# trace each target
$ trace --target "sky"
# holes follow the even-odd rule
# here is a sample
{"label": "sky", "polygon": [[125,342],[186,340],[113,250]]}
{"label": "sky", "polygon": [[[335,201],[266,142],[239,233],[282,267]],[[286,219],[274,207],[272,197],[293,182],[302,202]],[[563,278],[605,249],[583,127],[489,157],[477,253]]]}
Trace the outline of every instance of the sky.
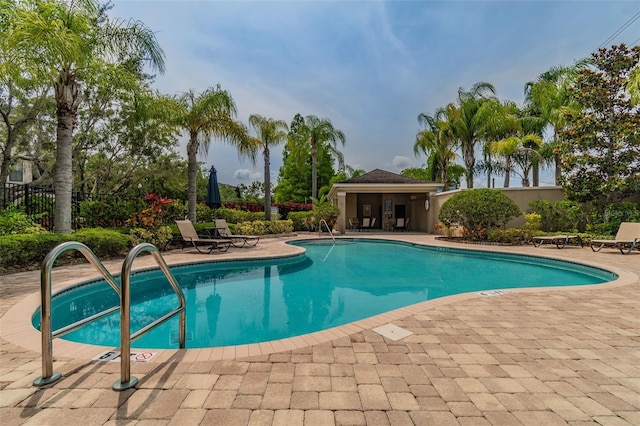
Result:
{"label": "sky", "polygon": [[[256,114],[290,123],[296,113],[326,118],[346,135],[346,144],[340,148],[348,166],[369,171],[377,168],[397,173],[408,167],[419,167],[427,163],[424,155],[416,157],[413,152],[416,133],[421,130],[416,117],[423,112],[429,114],[455,100],[459,88],[468,89],[478,81],[494,84],[499,98],[521,104],[524,99],[524,85],[552,67],[572,64],[603,46],[624,43],[630,46],[640,44],[640,1],[605,1],[435,1],[425,0],[403,1],[254,1],[114,0],[111,16],[139,20],[154,32],[166,55],[166,72],[156,78],[153,88],[171,96],[192,89],[199,92],[218,84],[231,93],[237,107],[237,119],[248,125],[248,116]],[[264,161],[260,155],[255,166],[248,160],[240,160],[233,146],[213,140],[208,151],[199,158],[207,170],[214,164],[220,182],[234,185],[263,180]],[[271,175],[274,182],[282,163],[282,146],[271,149]],[[541,185],[553,185],[551,170],[541,174]],[[475,186],[487,186],[486,177],[477,176]],[[179,150],[187,158],[184,139]],[[512,186],[520,186],[520,180],[512,177]],[[502,177],[497,177],[495,186],[502,186]]]}

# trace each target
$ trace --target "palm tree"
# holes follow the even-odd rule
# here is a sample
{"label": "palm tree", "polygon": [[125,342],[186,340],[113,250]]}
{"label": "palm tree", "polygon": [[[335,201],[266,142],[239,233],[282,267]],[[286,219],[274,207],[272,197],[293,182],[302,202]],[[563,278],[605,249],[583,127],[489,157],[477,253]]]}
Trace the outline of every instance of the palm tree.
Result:
{"label": "palm tree", "polygon": [[317,181],[318,156],[320,151],[324,149],[330,150],[339,160],[339,167],[341,170],[344,166],[343,156],[337,149],[337,143],[339,142],[344,146],[346,139],[344,134],[341,130],[334,128],[329,119],[321,119],[313,115],[305,116],[304,126],[298,131],[303,133],[308,141],[311,152],[312,164],[312,199],[316,200],[318,192]]}
{"label": "palm tree", "polygon": [[249,116],[249,123],[256,132],[258,136],[259,142],[263,149],[264,167],[264,203],[265,219],[271,221],[271,193],[270,170],[270,146],[274,146],[283,143],[287,141],[288,127],[285,121],[262,117],[256,113]]}
{"label": "palm tree", "polygon": [[505,173],[504,184],[504,188],[509,188],[510,182],[510,175],[512,171],[512,160],[515,160],[521,166],[522,170],[523,186],[529,186],[528,175],[531,165],[530,157],[541,142],[542,138],[534,134],[528,134],[523,136],[513,135],[507,138],[492,143],[491,148],[492,152],[504,158],[505,163],[504,166]]}
{"label": "palm tree", "polygon": [[555,166],[555,186],[559,185],[561,171],[560,166],[560,153],[557,147],[558,143],[558,133],[566,124],[566,112],[572,108],[568,89],[577,77],[577,71],[589,65],[589,60],[581,60],[572,67],[554,67],[543,73],[534,81],[525,84],[525,101],[527,108],[536,111],[542,120],[551,127],[553,136],[548,149],[552,150]]}
{"label": "palm tree", "polygon": [[481,118],[482,114],[482,109],[486,102],[494,97],[488,95],[492,95],[496,94],[494,86],[489,83],[483,82],[479,82],[474,84],[470,91],[464,91],[463,88],[459,88],[458,93],[457,105],[450,103],[446,108],[446,112],[448,116],[448,120],[451,121],[453,133],[461,149],[466,170],[466,183],[468,188],[473,188],[473,182],[475,162],[475,145],[485,137],[485,121]]}
{"label": "palm tree", "polygon": [[188,211],[189,219],[195,223],[196,219],[197,185],[197,175],[198,169],[197,156],[200,146],[207,152],[212,137],[223,139],[237,146],[240,155],[245,155],[253,158],[256,150],[254,142],[248,137],[247,130],[243,124],[233,119],[236,113],[236,108],[231,94],[218,86],[210,88],[199,94],[191,90],[177,97],[177,111],[176,116],[177,124],[188,132],[189,140],[187,144],[188,166]]}
{"label": "palm tree", "polygon": [[440,180],[443,185],[443,191],[447,189],[448,185],[447,170],[451,162],[456,159],[456,154],[454,150],[454,136],[449,122],[445,121],[446,113],[444,109],[440,109],[432,116],[422,113],[418,117],[419,123],[425,125],[427,128],[419,132],[416,136],[416,140],[414,144],[414,154],[417,156],[421,152],[429,157],[429,161],[433,161],[434,165],[434,169],[440,172]]}
{"label": "palm tree", "polygon": [[73,184],[72,163],[72,138],[77,119],[78,108],[82,100],[81,91],[82,73],[87,70],[99,68],[106,62],[128,58],[145,58],[154,69],[164,73],[164,54],[157,41],[153,32],[137,21],[110,20],[105,13],[106,7],[99,4],[97,0],[79,0],[71,2],[64,2],[53,0],[27,0],[17,3],[11,17],[14,24],[8,34],[9,44],[16,47],[22,56],[13,58],[22,63],[24,71],[37,80],[48,81],[54,90],[57,120],[55,182],[55,206],[54,229],[58,232],[67,233],[71,231],[71,208]]}
{"label": "palm tree", "polygon": [[481,125],[479,134],[484,138],[482,150],[484,157],[478,168],[487,172],[487,188],[492,187],[492,173],[501,171],[501,165],[492,158],[491,142],[494,141],[504,139],[519,129],[519,124],[516,116],[519,112],[516,104],[511,101],[501,101],[496,98],[488,98],[477,112],[477,120]]}

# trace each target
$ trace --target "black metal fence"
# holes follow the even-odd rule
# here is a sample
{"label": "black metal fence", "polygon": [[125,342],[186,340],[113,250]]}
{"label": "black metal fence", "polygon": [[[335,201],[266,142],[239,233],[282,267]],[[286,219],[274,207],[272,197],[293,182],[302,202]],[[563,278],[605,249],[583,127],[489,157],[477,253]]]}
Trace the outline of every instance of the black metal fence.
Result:
{"label": "black metal fence", "polygon": [[[53,187],[30,184],[3,183],[0,195],[0,208],[5,209],[11,206],[24,209],[25,213],[34,217],[39,224],[48,230],[53,230],[54,222],[55,200],[55,192]],[[78,230],[78,223],[80,208],[80,202],[87,199],[77,192],[72,193],[72,227]]]}

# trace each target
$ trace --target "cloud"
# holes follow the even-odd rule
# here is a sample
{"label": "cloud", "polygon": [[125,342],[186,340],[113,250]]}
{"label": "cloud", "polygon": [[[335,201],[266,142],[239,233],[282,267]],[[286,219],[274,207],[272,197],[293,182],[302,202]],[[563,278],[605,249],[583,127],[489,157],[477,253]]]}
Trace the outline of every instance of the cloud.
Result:
{"label": "cloud", "polygon": [[237,169],[234,173],[234,178],[240,181],[245,181],[252,182],[258,180],[262,178],[261,174],[249,169]]}
{"label": "cloud", "polygon": [[397,169],[405,169],[405,168],[413,166],[413,161],[409,157],[396,155],[393,160],[392,163],[393,167]]}

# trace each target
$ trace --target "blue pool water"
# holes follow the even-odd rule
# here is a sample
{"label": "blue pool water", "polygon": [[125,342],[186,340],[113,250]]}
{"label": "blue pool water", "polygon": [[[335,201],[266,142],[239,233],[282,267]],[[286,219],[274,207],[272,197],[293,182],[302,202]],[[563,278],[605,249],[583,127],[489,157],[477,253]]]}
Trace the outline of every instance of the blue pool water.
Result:
{"label": "blue pool water", "polygon": [[[204,263],[172,267],[172,271],[183,289],[187,300],[187,348],[194,348],[246,344],[285,338],[334,327],[412,304],[453,294],[493,289],[596,284],[616,279],[615,274],[592,267],[534,257],[426,247],[402,243],[363,239],[340,242],[336,246],[325,240],[310,240],[293,243],[306,248],[306,254],[275,260]],[[55,296],[52,300],[53,330],[118,304],[118,296],[103,280],[78,285]],[[132,303],[131,328],[134,332],[177,306],[177,298],[160,270],[137,272],[132,278]],[[108,346],[119,346],[119,312],[62,337],[67,340]],[[140,348],[177,348],[178,321],[176,317],[134,342],[132,346]],[[39,329],[39,311],[34,314],[33,323]]]}

